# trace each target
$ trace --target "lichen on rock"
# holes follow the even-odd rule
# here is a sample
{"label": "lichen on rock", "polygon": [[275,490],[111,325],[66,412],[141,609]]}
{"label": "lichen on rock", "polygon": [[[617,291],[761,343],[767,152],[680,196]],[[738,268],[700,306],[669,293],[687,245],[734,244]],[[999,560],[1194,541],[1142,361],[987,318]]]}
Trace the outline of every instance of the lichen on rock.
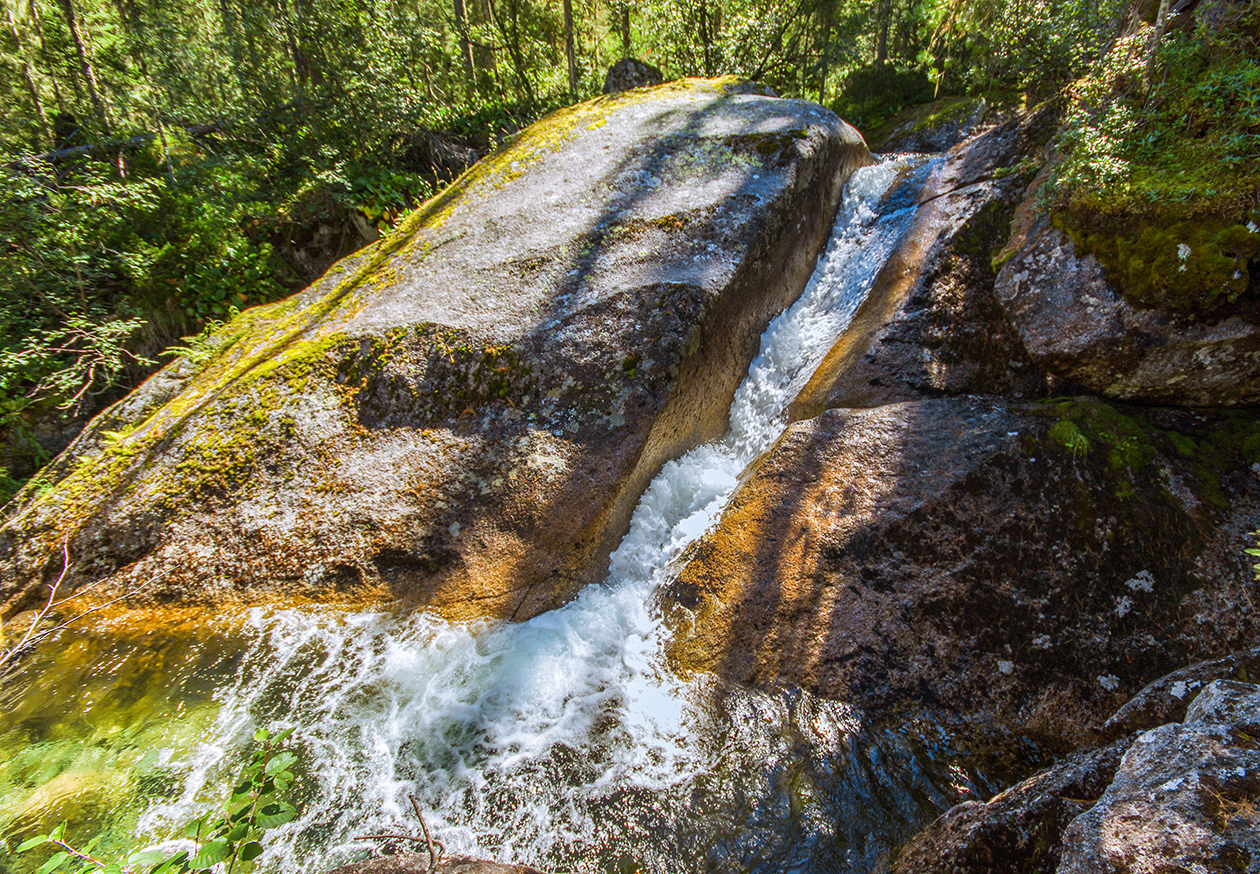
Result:
{"label": "lichen on rock", "polygon": [[339,263],[311,287],[286,301],[247,311],[102,416],[9,507],[0,539],[4,610],[11,615],[60,570],[61,545],[71,557],[65,588],[100,582],[94,594],[206,602],[285,595],[362,602],[403,600],[457,617],[526,617],[559,604],[601,573],[640,492],[664,461],[721,431],[731,396],[769,319],[803,290],[849,172],[872,159],[858,134],[821,106],[763,96],[734,79],[683,81],[596,99],[547,116],[468,171],[382,239]]}

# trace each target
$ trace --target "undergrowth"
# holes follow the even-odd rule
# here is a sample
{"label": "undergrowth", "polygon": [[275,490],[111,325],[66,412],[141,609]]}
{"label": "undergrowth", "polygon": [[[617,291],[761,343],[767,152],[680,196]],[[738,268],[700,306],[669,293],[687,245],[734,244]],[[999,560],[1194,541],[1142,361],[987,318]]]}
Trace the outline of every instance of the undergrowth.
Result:
{"label": "undergrowth", "polygon": [[1149,29],[1120,41],[1094,71],[1073,85],[1074,110],[1056,145],[1064,156],[1052,191],[1054,222],[1071,236],[1077,247],[1098,257],[1111,281],[1136,305],[1165,307],[1193,316],[1209,316],[1246,295],[1256,296],[1260,281],[1260,4],[1238,4],[1209,21],[1173,28],[1161,42],[1152,62],[1148,63]]}

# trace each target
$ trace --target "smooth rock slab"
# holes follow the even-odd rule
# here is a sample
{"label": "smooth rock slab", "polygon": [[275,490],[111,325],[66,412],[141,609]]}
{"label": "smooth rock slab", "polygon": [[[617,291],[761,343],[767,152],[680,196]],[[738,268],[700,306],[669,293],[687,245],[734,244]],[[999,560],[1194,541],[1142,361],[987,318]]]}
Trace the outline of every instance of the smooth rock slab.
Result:
{"label": "smooth rock slab", "polygon": [[[1059,749],[1080,743],[1142,685],[1180,665],[1229,652],[1255,639],[1260,629],[1244,547],[1260,519],[1260,485],[1248,469],[1248,441],[1258,427],[1254,417],[1121,409],[1092,401],[1021,403],[964,397],[887,405],[869,410],[829,410],[811,421],[795,423],[747,480],[718,525],[687,553],[677,580],[664,595],[675,636],[669,654],[678,667],[710,670],[729,680],[762,686],[797,685],[894,720],[934,707],[1041,740]],[[1241,440],[1233,449],[1211,449],[1230,432]]]}
{"label": "smooth rock slab", "polygon": [[8,507],[0,538],[0,597],[6,615],[31,604],[62,571],[61,544],[71,557],[63,591],[94,582],[99,597],[140,589],[141,597],[203,601],[309,598],[365,603],[400,600],[453,616],[526,618],[563,603],[585,583],[601,578],[642,490],[665,461],[724,431],[728,406],[769,320],[802,292],[829,229],[843,182],[871,157],[857,132],[819,105],[752,94],[735,80],[689,80],[594,100],[554,114],[527,129],[409,217],[391,236],[341,262],[303,294],[243,313],[193,356],[171,365],[105,414]]}

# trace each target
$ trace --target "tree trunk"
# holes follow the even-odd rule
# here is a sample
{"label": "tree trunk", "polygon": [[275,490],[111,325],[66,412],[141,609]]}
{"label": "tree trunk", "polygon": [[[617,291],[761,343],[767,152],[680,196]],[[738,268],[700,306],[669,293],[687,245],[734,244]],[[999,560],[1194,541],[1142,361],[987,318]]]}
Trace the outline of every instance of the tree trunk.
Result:
{"label": "tree trunk", "polygon": [[476,92],[476,76],[474,60],[469,33],[465,0],[453,0],[453,9],[459,45],[460,59],[464,69],[467,96],[471,97]]}
{"label": "tree trunk", "polygon": [[496,28],[503,38],[513,65],[514,73],[526,102],[531,106],[536,104],[533,88],[528,76],[528,70],[521,47],[521,35],[520,30],[518,0],[506,0],[508,16],[506,21],[498,14],[494,0],[488,0],[488,8]]}
{"label": "tree trunk", "polygon": [[[35,27],[36,34],[39,45],[39,54],[53,89],[54,98],[59,113],[63,115],[70,114],[68,110],[55,74],[55,69],[49,59],[49,52],[38,13],[35,7],[35,0],[28,0],[28,14]],[[56,146],[55,140],[52,146]]]}
{"label": "tree trunk", "polygon": [[1167,24],[1167,18],[1171,0],[1161,0],[1158,11],[1154,30],[1148,51],[1145,67],[1145,83],[1148,89],[1152,80],[1159,47]]}
{"label": "tree trunk", "polygon": [[818,102],[825,105],[826,89],[829,72],[829,63],[832,17],[832,3],[824,0],[823,7],[819,41],[820,69],[818,87]]}
{"label": "tree trunk", "polygon": [[876,62],[877,66],[882,66],[886,63],[888,56],[888,39],[892,13],[892,0],[881,0],[877,22],[878,28]]}
{"label": "tree trunk", "polygon": [[704,64],[705,76],[710,78],[714,76],[713,37],[710,27],[707,0],[700,0],[699,13],[699,36],[701,43]]}
{"label": "tree trunk", "polygon": [[95,73],[90,61],[82,36],[72,0],[58,0],[73,41],[81,72],[98,120],[105,134],[110,135],[110,126],[105,107],[100,95]]}
{"label": "tree trunk", "polygon": [[628,2],[625,2],[620,5],[619,14],[620,33],[622,41],[622,52],[623,56],[627,57],[631,56],[630,15],[630,10]]}
{"label": "tree trunk", "polygon": [[572,0],[563,0],[563,8],[566,58],[568,69],[568,80],[570,96],[573,100],[577,100],[578,90],[578,74],[576,56]]}
{"label": "tree trunk", "polygon": [[52,131],[34,76],[34,72],[29,59],[28,49],[22,36],[13,10],[9,3],[5,1],[5,9],[9,26],[15,41],[18,52],[22,60],[23,78],[39,121],[42,134],[50,147],[54,145]]}

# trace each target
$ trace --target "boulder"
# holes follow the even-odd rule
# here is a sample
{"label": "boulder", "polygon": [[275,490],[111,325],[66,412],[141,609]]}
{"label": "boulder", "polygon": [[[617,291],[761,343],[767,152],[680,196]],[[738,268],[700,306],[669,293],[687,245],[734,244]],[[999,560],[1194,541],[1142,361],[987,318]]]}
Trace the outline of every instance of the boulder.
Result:
{"label": "boulder", "polygon": [[969,393],[1025,397],[1044,396],[1048,390],[1046,375],[1029,357],[995,294],[994,258],[1008,241],[1011,219],[1029,182],[1042,163],[1041,152],[1058,125],[1059,105],[1050,103],[962,143],[936,161],[917,198],[919,205],[912,227],[879,276],[859,310],[792,409],[798,419],[831,407],[867,407],[885,403]]}
{"label": "boulder", "polygon": [[1253,304],[1224,316],[1194,318],[1161,308],[1137,308],[1110,281],[1095,256],[1079,254],[1071,239],[1053,223],[1040,202],[1041,185],[1033,185],[1020,208],[1006,259],[996,280],[996,294],[1033,361],[1053,375],[1111,398],[1145,403],[1193,406],[1236,406],[1260,402],[1260,311]]}
{"label": "boulder", "polygon": [[1172,722],[1179,722],[1184,719],[1190,703],[1205,686],[1219,679],[1248,680],[1260,677],[1260,647],[1253,647],[1221,658],[1204,661],[1177,670],[1149,683],[1105,722],[1102,728],[1105,737],[1118,737]]}
{"label": "boulder", "polygon": [[679,669],[709,669],[730,680],[762,686],[797,685],[895,720],[932,708],[1006,729],[1060,750],[1092,738],[1106,718],[1145,683],[1178,666],[1247,647],[1260,629],[1245,548],[1260,520],[1260,483],[1251,472],[1260,435],[1255,415],[1194,413],[1118,407],[1087,399],[1032,403],[965,396],[834,411],[794,424],[746,481],[717,526],[694,545],[663,599],[674,637],[668,652]]}
{"label": "boulder", "polygon": [[603,89],[603,94],[612,94],[640,87],[656,86],[664,83],[664,76],[661,70],[650,64],[632,57],[623,57],[609,68]]}
{"label": "boulder", "polygon": [[340,262],[310,288],[286,300],[246,311],[101,416],[7,508],[0,534],[0,593],[6,616],[32,602],[62,571],[62,544],[70,560],[61,592],[94,582],[93,598],[120,594],[203,603],[284,597],[371,603],[399,599],[455,617],[528,617],[560,604],[603,573],[643,488],[666,460],[724,431],[728,406],[770,318],[799,295],[823,246],[846,176],[871,158],[859,134],[819,105],[752,94],[736,80],[687,80],[593,100],[553,114],[522,132],[409,217],[389,236]]}
{"label": "boulder", "polygon": [[1012,871],[1046,874],[1158,874],[1187,871],[1256,871],[1260,865],[1260,810],[1260,686],[1216,679],[1194,698],[1181,724],[1169,723],[1093,751],[1078,753],[983,803],[969,802],[955,806],[898,851],[887,868],[888,874],[989,874]]}
{"label": "boulder", "polygon": [[917,152],[930,153],[947,151],[977,133],[992,113],[988,103],[983,97],[946,97],[900,112],[895,118],[872,133],[868,138],[870,146],[878,152]]}
{"label": "boulder", "polygon": [[1141,734],[1126,753],[1113,782],[1094,806],[1073,820],[1063,835],[1059,874],[1158,874],[1173,871],[1260,871],[1260,755],[1260,686],[1217,680],[1202,691],[1191,706],[1182,725],[1168,724]]}
{"label": "boulder", "polygon": [[1059,841],[1066,827],[1102,795],[1115,776],[1122,757],[1132,743],[1132,737],[1095,750],[1078,753],[1004,791],[986,803],[971,801],[957,804],[897,851],[887,867],[887,874],[993,874],[1015,871],[1031,874],[1053,874],[1060,860],[1061,849]]}

